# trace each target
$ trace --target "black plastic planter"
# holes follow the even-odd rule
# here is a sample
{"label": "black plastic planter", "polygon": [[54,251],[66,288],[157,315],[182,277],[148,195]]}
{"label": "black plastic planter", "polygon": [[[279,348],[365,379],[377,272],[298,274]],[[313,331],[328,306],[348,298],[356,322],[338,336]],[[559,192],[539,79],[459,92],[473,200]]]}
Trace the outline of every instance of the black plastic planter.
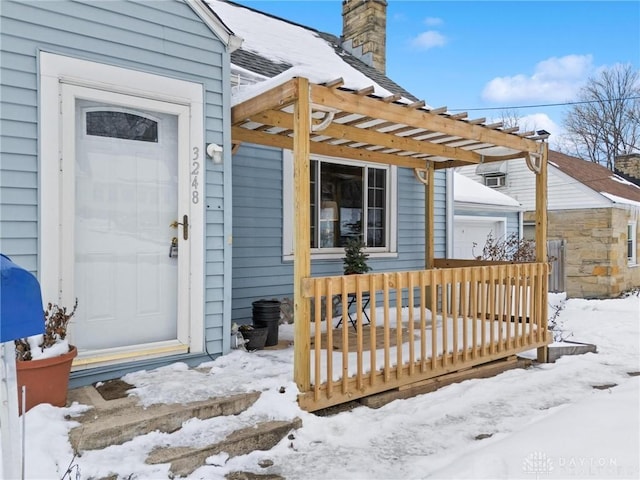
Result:
{"label": "black plastic planter", "polygon": [[274,346],[278,344],[278,332],[281,315],[281,309],[280,311],[281,302],[277,300],[266,300],[262,300],[254,301],[252,304],[252,316],[253,324],[257,327],[268,327],[268,332],[265,346]]}
{"label": "black plastic planter", "polygon": [[249,326],[247,329],[245,325],[245,328],[241,328],[240,331],[244,339],[248,341],[245,345],[245,348],[250,351],[253,350],[261,350],[265,347],[268,331],[269,330],[265,327]]}

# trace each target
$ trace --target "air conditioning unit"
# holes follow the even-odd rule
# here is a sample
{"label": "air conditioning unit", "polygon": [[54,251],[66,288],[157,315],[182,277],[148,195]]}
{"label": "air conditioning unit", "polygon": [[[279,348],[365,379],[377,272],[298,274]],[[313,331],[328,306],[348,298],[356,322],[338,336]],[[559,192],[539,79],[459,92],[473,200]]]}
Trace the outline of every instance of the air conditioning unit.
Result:
{"label": "air conditioning unit", "polygon": [[506,175],[502,174],[504,175],[498,175],[486,176],[484,177],[484,181],[485,185],[489,187],[494,188],[502,187],[506,185]]}

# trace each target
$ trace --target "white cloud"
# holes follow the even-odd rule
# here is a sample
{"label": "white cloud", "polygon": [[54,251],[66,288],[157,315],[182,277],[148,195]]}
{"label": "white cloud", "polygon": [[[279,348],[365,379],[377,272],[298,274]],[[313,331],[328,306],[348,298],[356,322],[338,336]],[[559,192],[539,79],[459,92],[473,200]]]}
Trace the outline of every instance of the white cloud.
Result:
{"label": "white cloud", "polygon": [[428,26],[436,26],[440,25],[444,23],[442,19],[441,18],[433,17],[427,17],[424,21],[424,23]]}
{"label": "white cloud", "polygon": [[560,136],[563,132],[562,127],[553,120],[545,113],[535,113],[520,117],[518,124],[519,124],[521,131],[538,130],[545,130],[551,133],[551,138]]}
{"label": "white cloud", "polygon": [[552,57],[537,64],[532,75],[520,74],[508,77],[496,77],[488,83],[483,91],[482,96],[484,100],[495,102],[518,102],[529,101],[562,102],[572,99],[594,69],[591,55],[569,55],[562,57]]}
{"label": "white cloud", "polygon": [[546,114],[544,113],[536,113],[521,117],[519,122],[520,131],[541,130],[549,131],[551,135],[548,140],[551,148],[557,150],[566,150],[566,141],[565,137],[566,133],[563,126],[557,123]]}
{"label": "white cloud", "polygon": [[[545,113],[536,113],[519,116],[517,118],[517,125],[519,128],[519,133],[531,131],[545,130],[551,134],[549,141],[551,148],[556,148],[562,145],[564,134],[566,133],[562,125],[559,124]],[[504,119],[500,116],[488,117],[487,123],[493,123],[502,121]],[[518,116],[518,111],[513,112],[507,112],[509,116],[513,115]]]}
{"label": "white cloud", "polygon": [[429,30],[421,33],[416,37],[411,42],[413,46],[422,49],[427,49],[444,46],[448,42],[445,36],[438,32],[433,30]]}

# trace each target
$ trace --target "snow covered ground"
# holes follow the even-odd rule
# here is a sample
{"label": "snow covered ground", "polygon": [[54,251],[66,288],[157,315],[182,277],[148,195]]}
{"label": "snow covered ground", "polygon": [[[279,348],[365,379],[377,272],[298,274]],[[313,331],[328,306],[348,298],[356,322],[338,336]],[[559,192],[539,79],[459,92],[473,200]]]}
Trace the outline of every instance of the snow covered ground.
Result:
{"label": "snow covered ground", "polygon": [[[509,371],[492,378],[464,381],[428,394],[393,402],[377,410],[361,407],[329,417],[319,417],[300,410],[295,401],[297,391],[292,379],[292,349],[252,352],[236,351],[205,364],[199,372],[179,363],[153,371],[142,371],[125,377],[145,403],[190,401],[229,393],[253,390],[264,392],[256,404],[237,417],[187,421],[183,429],[172,434],[152,433],[98,452],[87,452],[75,460],[66,435],[75,422],[66,419],[85,407],[56,408],[48,405],[39,405],[26,414],[26,477],[33,479],[62,478],[69,465],[78,478],[99,478],[117,471],[119,478],[142,479],[168,479],[168,465],[145,465],[144,458],[154,445],[198,445],[214,442],[233,429],[251,424],[257,420],[302,417],[303,427],[268,452],[259,451],[233,459],[219,454],[187,478],[217,479],[236,470],[278,474],[289,479],[377,479],[462,478],[485,479],[593,478],[640,479],[640,376],[629,375],[640,370],[640,299],[637,295],[611,300],[564,299],[562,295],[549,295],[553,304],[564,304],[556,320],[569,340],[597,344],[598,353],[562,357],[556,363]],[[292,326],[281,326],[280,338],[292,338]],[[261,468],[257,463],[265,459],[273,460],[273,467]],[[593,387],[617,384],[601,390]]]}

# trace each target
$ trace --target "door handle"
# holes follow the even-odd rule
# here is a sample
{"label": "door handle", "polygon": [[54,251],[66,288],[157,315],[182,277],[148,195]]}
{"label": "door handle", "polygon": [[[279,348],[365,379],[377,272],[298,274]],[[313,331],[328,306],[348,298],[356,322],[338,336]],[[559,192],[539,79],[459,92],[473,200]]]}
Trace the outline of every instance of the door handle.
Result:
{"label": "door handle", "polygon": [[183,238],[184,240],[188,240],[189,234],[189,222],[188,215],[183,215],[183,222],[181,223],[176,220],[170,224],[170,227],[175,228],[179,227],[178,226],[178,225],[182,225],[183,229]]}
{"label": "door handle", "polygon": [[189,222],[188,215],[184,214],[186,215],[183,215],[183,224],[182,222],[183,230],[183,238],[184,240],[188,240],[189,236]]}

